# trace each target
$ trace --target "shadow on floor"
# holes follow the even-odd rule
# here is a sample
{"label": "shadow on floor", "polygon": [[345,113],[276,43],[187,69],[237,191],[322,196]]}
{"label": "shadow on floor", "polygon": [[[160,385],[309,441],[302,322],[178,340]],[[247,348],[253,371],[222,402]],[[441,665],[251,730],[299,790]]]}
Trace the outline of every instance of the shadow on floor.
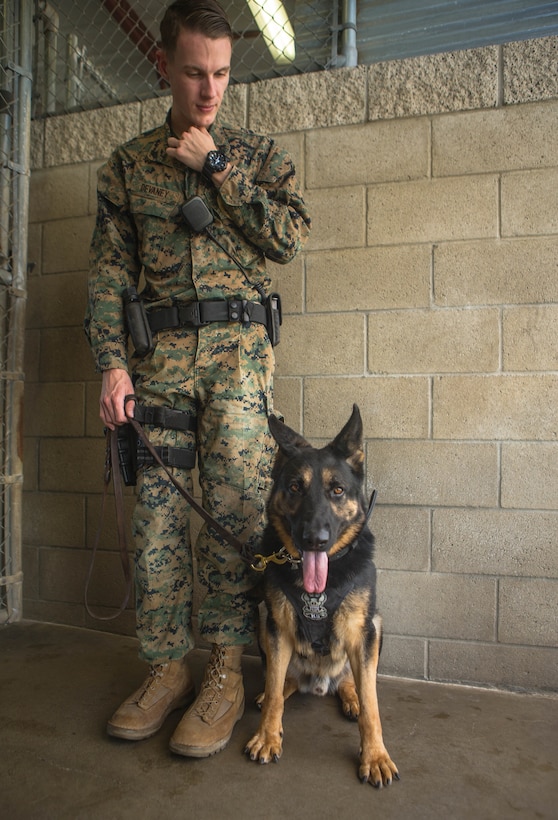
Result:
{"label": "shadow on floor", "polygon": [[[384,820],[459,819],[558,818],[558,697],[526,695],[381,677],[379,695],[386,746],[401,771],[402,781],[379,791],[357,780],[358,727],[341,716],[336,699],[297,694],[286,703],[284,755],[279,763],[262,766],[248,761],[242,749],[256,727],[260,716],[252,701],[263,685],[258,658],[243,659],[248,707],[226,750],[207,760],[182,759],[168,752],[168,741],[181,715],[174,713],[157,736],[134,744],[107,737],[103,725],[117,705],[144,679],[146,668],[137,658],[135,641],[131,638],[61,626],[26,622],[0,628],[0,816],[12,820],[146,820],[176,817],[209,820],[236,818],[339,820],[375,816]],[[200,680],[208,653],[197,649],[191,656],[196,679]]]}

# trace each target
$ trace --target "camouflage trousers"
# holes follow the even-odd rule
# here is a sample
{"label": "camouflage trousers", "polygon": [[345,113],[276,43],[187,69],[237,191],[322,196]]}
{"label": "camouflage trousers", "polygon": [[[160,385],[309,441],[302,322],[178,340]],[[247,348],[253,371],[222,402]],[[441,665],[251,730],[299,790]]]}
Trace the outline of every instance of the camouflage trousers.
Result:
{"label": "camouflage trousers", "polygon": [[[215,323],[199,328],[159,332],[155,352],[134,365],[135,390],[138,401],[148,405],[164,406],[197,414],[196,434],[145,426],[152,444],[196,448],[203,507],[246,546],[247,554],[255,551],[263,529],[265,506],[275,448],[266,420],[272,409],[272,379],[275,356],[263,326]],[[160,467],[152,466],[139,471],[133,523],[136,578],[136,629],[140,645],[140,657],[151,663],[183,657],[194,645],[191,621],[193,612],[194,572],[197,568],[203,599],[196,607],[200,637],[211,643],[234,645],[247,644],[253,640],[257,601],[252,591],[259,579],[235,549],[204,523],[194,546],[190,540],[190,508]],[[189,470],[173,468],[174,476],[191,492],[193,479]]]}

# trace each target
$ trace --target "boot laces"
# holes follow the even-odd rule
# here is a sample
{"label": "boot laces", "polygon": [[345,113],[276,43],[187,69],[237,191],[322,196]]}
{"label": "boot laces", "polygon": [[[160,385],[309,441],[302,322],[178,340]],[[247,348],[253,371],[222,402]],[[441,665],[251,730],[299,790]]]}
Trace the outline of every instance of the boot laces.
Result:
{"label": "boot laces", "polygon": [[200,715],[204,715],[213,711],[217,708],[221,700],[224,683],[227,677],[225,665],[226,651],[223,647],[216,646],[214,649],[206,670],[203,683],[196,704],[196,712]]}
{"label": "boot laces", "polygon": [[139,695],[137,702],[139,703],[153,691],[159,684],[162,679],[165,672],[169,665],[168,663],[163,663],[159,664],[155,664],[150,667],[150,671],[148,676],[144,682],[143,688]]}

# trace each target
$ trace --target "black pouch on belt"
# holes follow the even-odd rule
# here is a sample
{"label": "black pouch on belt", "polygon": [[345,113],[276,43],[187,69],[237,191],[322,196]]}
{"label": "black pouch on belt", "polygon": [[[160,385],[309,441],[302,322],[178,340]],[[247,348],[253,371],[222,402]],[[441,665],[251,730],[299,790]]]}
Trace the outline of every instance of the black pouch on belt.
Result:
{"label": "black pouch on belt", "polygon": [[265,304],[267,316],[267,329],[270,340],[273,347],[278,346],[280,339],[280,327],[282,323],[282,311],[280,295],[277,293],[271,293],[267,298]]}
{"label": "black pouch on belt", "polygon": [[123,296],[124,312],[129,333],[136,355],[141,358],[153,351],[154,347],[151,329],[148,322],[144,305],[138,294],[135,286],[131,286],[124,290]]}

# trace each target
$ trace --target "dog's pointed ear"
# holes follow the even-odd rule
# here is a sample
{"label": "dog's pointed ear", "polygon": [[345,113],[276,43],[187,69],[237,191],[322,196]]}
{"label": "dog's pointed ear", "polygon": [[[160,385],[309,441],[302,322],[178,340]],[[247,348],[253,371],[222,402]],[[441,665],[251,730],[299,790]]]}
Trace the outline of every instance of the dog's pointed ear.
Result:
{"label": "dog's pointed ear", "polygon": [[271,434],[277,443],[281,452],[288,457],[292,457],[299,449],[312,447],[299,433],[297,433],[280,420],[274,415],[268,416],[268,423]]}
{"label": "dog's pointed ear", "polygon": [[340,432],[331,443],[330,447],[336,451],[345,458],[354,471],[360,473],[363,471],[364,454],[363,449],[363,427],[362,420],[358,406],[354,404],[351,416],[348,421]]}

